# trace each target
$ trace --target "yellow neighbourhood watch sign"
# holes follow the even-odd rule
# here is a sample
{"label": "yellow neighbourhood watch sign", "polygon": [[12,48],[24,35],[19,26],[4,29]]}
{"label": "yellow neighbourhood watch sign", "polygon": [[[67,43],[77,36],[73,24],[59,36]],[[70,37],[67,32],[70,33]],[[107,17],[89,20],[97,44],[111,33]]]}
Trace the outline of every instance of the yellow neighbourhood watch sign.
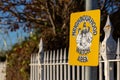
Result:
{"label": "yellow neighbourhood watch sign", "polygon": [[69,53],[69,64],[72,65],[90,66],[98,66],[98,62],[99,46],[100,30],[100,10],[93,10],[89,11],[81,12],[72,13],[70,17],[70,40],[69,44],[70,42]]}

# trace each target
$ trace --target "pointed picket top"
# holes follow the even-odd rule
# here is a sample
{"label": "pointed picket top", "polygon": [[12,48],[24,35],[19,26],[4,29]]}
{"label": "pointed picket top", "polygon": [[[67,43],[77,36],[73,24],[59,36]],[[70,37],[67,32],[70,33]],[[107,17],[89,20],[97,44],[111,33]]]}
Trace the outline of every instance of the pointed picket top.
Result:
{"label": "pointed picket top", "polygon": [[55,63],[55,49],[53,52],[53,63]]}
{"label": "pointed picket top", "polygon": [[109,15],[107,17],[106,23],[103,29],[105,33],[105,38],[107,38],[111,36],[112,36],[112,35],[114,28],[112,26]]}
{"label": "pointed picket top", "polygon": [[109,16],[108,14],[106,24],[105,26],[109,26],[108,25],[112,26],[111,23]]}
{"label": "pointed picket top", "polygon": [[46,56],[47,54],[46,59],[46,63],[49,63],[49,54],[50,56],[49,51],[47,51]]}
{"label": "pointed picket top", "polygon": [[120,57],[120,41],[118,37],[117,47],[117,51],[116,52],[118,60]]}
{"label": "pointed picket top", "polygon": [[58,64],[59,60],[59,53],[60,55],[59,50],[57,50],[57,55],[56,60],[58,61],[56,61]]}
{"label": "pointed picket top", "polygon": [[62,54],[63,52],[62,48],[60,51],[60,63],[62,63],[62,59],[63,59],[62,55],[64,54]]}
{"label": "pointed picket top", "polygon": [[64,62],[65,64],[67,60],[66,57],[66,47],[64,50]]}
{"label": "pointed picket top", "polygon": [[[39,62],[39,65],[42,60],[40,56],[40,54],[43,50],[43,42],[41,37],[40,42],[38,46],[39,46],[39,50],[37,56],[38,54],[37,58],[38,56],[38,64]],[[43,59],[43,54],[41,55],[42,57]]]}
{"label": "pointed picket top", "polygon": [[42,53],[43,47],[43,42],[41,37],[39,45],[39,50],[38,55],[41,51]]}

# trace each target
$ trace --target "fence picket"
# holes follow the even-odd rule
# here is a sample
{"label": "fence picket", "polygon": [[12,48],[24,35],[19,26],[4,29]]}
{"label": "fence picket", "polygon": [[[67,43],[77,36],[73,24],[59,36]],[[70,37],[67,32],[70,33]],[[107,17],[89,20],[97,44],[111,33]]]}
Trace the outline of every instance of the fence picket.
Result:
{"label": "fence picket", "polygon": [[[49,65],[47,65],[47,80],[49,80]],[[46,64],[49,64],[49,51],[47,51],[47,57]]]}
{"label": "fence picket", "polygon": [[72,66],[72,80],[75,80],[75,66]]}
{"label": "fence picket", "polygon": [[120,80],[120,61],[118,62],[117,63],[117,80]]}
{"label": "fence picket", "polygon": [[85,68],[86,67],[82,66],[82,80],[85,80]]}
{"label": "fence picket", "polygon": [[33,64],[34,64],[33,59],[33,53],[32,55],[32,63],[31,67],[32,65],[32,70],[31,74],[32,74],[31,80],[34,80],[34,73],[33,75],[34,71]]}
{"label": "fence picket", "polygon": [[[34,74],[33,80],[35,80],[35,67],[33,64],[33,76]],[[35,64],[35,60],[36,56],[34,55],[33,59],[33,63]]]}
{"label": "fence picket", "polygon": [[[102,80],[102,76],[103,76],[102,72],[103,68],[102,70],[102,64],[103,63],[99,62],[99,80]],[[99,55],[99,60],[101,60],[101,55]]]}
{"label": "fence picket", "polygon": [[[45,52],[44,55],[44,64],[46,64],[47,60],[47,52]],[[46,73],[47,69],[46,71],[46,65],[44,65],[44,78],[42,79],[46,80]]]}
{"label": "fence picket", "polygon": [[[55,65],[53,65],[53,80],[57,80],[55,78]],[[55,63],[55,49],[53,52],[53,63]]]}
{"label": "fence picket", "polygon": [[40,71],[41,73],[40,69],[41,71],[40,67],[41,63],[40,65],[40,56],[37,56],[41,54],[36,54],[36,57],[38,57],[36,60],[36,64],[38,64],[38,66],[36,66],[36,73],[35,71],[36,76],[36,80],[40,80],[40,76],[39,78],[40,74],[41,76]]}
{"label": "fence picket", "polygon": [[30,64],[31,62],[30,67],[30,80],[32,80],[33,75],[32,74],[32,69],[33,71],[32,66],[31,64],[33,64],[32,61],[32,57],[33,55],[31,53],[31,57]]}
{"label": "fence picket", "polygon": [[[59,80],[59,65],[56,65],[57,71],[57,80]],[[56,63],[60,62],[59,61],[59,50],[57,50],[57,54]]]}
{"label": "fence picket", "polygon": [[[48,65],[50,66],[50,80],[54,80],[51,78],[53,77],[52,70],[52,65]],[[52,64],[52,51],[50,51],[50,64]]]}
{"label": "fence picket", "polygon": [[[60,65],[60,80],[63,80],[63,74],[62,76],[63,72],[63,68],[61,64]],[[63,58],[62,59],[63,54],[62,56],[62,50],[61,48],[60,55],[60,63],[63,63],[62,62]]]}
{"label": "fence picket", "polygon": [[[64,80],[68,79],[66,77],[67,74],[65,73],[67,72],[66,68],[66,64],[64,64]],[[66,47],[64,50],[64,60],[63,58],[64,62],[62,63],[66,63]]]}
{"label": "fence picket", "polygon": [[[117,49],[117,53],[116,51],[117,57],[117,59],[120,59],[120,41],[118,37]],[[120,80],[120,61],[118,61],[117,64],[117,80]]]}
{"label": "fence picket", "polygon": [[107,75],[107,80],[110,80],[110,63],[111,62],[107,61],[108,65],[107,73],[108,77]]}
{"label": "fence picket", "polygon": [[81,80],[80,77],[80,68],[81,67],[77,66],[77,80]]}
{"label": "fence picket", "polygon": [[70,74],[71,70],[70,69],[70,65],[68,65],[68,80],[72,80],[70,78]]}

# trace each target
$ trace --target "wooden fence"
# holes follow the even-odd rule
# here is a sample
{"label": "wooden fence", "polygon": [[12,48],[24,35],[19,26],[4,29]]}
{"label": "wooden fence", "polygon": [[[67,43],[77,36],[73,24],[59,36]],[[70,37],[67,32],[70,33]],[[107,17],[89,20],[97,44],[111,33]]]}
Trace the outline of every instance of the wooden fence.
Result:
{"label": "wooden fence", "polygon": [[[66,49],[60,49],[62,50],[47,51],[43,53],[43,52],[39,54],[32,54],[31,57],[31,62],[30,66],[31,68],[30,76],[30,80],[86,80],[85,75],[85,67],[83,66],[70,66],[68,63],[68,53]],[[114,68],[115,72],[114,70],[115,75],[114,76],[114,80],[120,80],[120,51],[119,44],[120,46],[119,41],[117,47],[116,59],[108,60],[108,63],[114,62],[115,66],[114,64]],[[101,55],[98,56],[100,56],[99,61],[99,65],[95,71],[92,71],[93,79],[94,80],[96,80],[93,78],[97,77],[97,80],[104,80],[104,72],[103,67],[105,60],[104,62],[101,58]],[[97,74],[93,72],[97,72],[99,74]]]}
{"label": "wooden fence", "polygon": [[6,80],[6,62],[0,62],[0,80]]}

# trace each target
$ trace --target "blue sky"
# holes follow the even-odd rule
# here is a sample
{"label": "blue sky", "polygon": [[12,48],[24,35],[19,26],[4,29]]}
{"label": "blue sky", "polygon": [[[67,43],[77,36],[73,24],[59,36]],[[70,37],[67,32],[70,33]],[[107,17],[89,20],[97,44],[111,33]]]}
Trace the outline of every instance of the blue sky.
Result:
{"label": "blue sky", "polygon": [[[24,32],[22,28],[24,28],[21,26],[26,26],[24,25],[25,23],[20,24],[21,27],[19,29],[13,32],[10,32],[12,31],[5,29],[9,27],[9,26],[12,27],[13,27],[14,23],[18,22],[17,18],[13,16],[11,16],[13,15],[8,12],[3,12],[1,9],[0,14],[0,52],[2,50],[6,50],[10,49],[11,46],[18,42],[22,42],[20,41],[24,40],[25,37],[30,35],[28,34],[30,33]],[[10,8],[15,11],[20,12],[20,13],[23,12],[23,11],[25,7],[24,5],[18,5],[20,6],[15,6],[15,8],[13,7],[14,8]],[[7,31],[7,34],[3,33],[6,31]],[[7,23],[11,23],[8,25],[7,24]],[[26,0],[29,1],[31,0]],[[7,5],[6,3],[5,5]]]}
{"label": "blue sky", "polygon": [[8,32],[8,34],[3,33],[5,32],[0,32],[0,50],[6,50],[10,49],[12,45],[16,44],[14,43],[19,43],[24,40],[24,38],[29,36],[29,33],[25,32],[20,28],[20,29],[14,32]]}

